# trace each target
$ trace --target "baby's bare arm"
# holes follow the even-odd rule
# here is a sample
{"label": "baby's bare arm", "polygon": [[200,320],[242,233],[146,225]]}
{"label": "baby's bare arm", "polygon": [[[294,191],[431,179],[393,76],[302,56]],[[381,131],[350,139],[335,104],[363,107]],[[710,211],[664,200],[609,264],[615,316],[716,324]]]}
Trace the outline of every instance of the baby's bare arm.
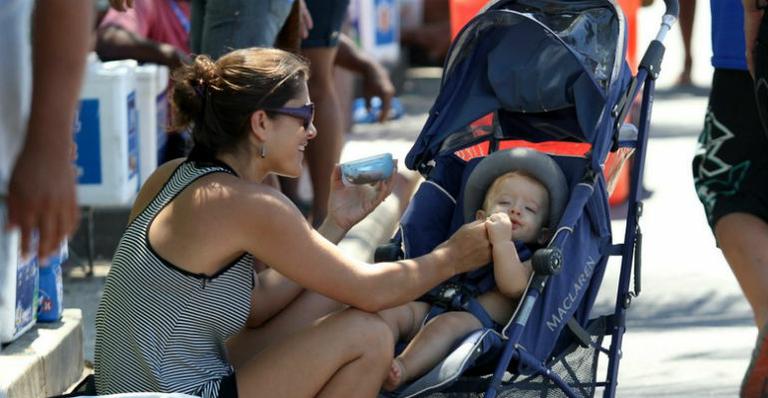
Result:
{"label": "baby's bare arm", "polygon": [[513,298],[519,298],[525,290],[532,272],[530,261],[521,262],[518,255],[514,242],[511,241],[493,245],[493,259],[494,275],[499,291],[508,297]]}

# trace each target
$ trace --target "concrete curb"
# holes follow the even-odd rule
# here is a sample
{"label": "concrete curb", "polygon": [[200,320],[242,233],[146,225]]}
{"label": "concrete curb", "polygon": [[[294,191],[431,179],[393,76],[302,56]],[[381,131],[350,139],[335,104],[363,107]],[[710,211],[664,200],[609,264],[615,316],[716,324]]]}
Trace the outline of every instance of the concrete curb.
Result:
{"label": "concrete curb", "polygon": [[80,309],[65,309],[61,322],[46,324],[39,324],[3,349],[0,353],[0,398],[22,398],[45,397],[60,394],[81,377],[83,370],[83,334],[82,313]]}

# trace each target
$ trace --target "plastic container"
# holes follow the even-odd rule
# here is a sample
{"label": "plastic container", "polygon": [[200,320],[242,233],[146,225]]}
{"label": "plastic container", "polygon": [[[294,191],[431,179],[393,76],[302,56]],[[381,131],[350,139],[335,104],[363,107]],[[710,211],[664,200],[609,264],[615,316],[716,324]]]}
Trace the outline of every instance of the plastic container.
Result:
{"label": "plastic container", "polygon": [[342,176],[342,182],[347,185],[355,185],[371,183],[388,179],[392,174],[394,170],[393,156],[389,153],[384,153],[344,163],[340,165]]}
{"label": "plastic container", "polygon": [[22,258],[20,251],[20,232],[16,229],[6,232],[7,218],[7,209],[4,197],[0,199],[0,343],[7,343],[15,340],[35,325],[38,306],[38,264],[36,255]]}
{"label": "plastic container", "polygon": [[37,316],[37,322],[56,322],[60,320],[63,312],[63,292],[62,265],[68,256],[67,244],[65,240],[61,245],[59,250],[55,254],[40,262],[39,277],[39,306]]}
{"label": "plastic container", "polygon": [[385,63],[397,63],[400,56],[400,38],[399,9],[397,0],[353,0],[350,4],[351,8],[349,13],[353,29],[357,31],[359,42],[363,50],[374,57],[379,61]]}
{"label": "plastic container", "polygon": [[146,64],[136,68],[136,89],[138,101],[139,135],[139,144],[140,184],[143,184],[159,164],[166,142],[167,106],[168,68],[162,65]]}
{"label": "plastic container", "polygon": [[77,158],[78,180],[77,191],[79,204],[89,206],[118,206],[130,204],[138,189],[140,161],[139,156],[139,133],[135,70],[137,65],[135,61],[119,61],[103,63],[91,60],[88,66],[84,84],[80,97],[80,106],[75,125],[75,139],[77,146]]}

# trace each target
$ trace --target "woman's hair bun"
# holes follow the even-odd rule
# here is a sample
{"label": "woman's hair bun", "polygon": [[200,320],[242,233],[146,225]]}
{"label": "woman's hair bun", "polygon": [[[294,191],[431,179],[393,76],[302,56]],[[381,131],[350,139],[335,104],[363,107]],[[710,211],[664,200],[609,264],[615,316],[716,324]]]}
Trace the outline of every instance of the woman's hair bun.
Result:
{"label": "woman's hair bun", "polygon": [[203,113],[204,100],[210,87],[215,84],[218,79],[218,68],[215,62],[207,55],[197,55],[191,63],[183,65],[173,72],[173,119],[171,129],[182,130],[187,129],[194,120],[195,116]]}

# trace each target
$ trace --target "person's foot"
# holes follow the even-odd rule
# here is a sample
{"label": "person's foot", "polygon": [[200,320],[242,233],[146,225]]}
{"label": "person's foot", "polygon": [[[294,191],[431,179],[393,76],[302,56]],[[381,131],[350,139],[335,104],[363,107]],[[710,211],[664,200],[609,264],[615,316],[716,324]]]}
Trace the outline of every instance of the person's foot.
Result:
{"label": "person's foot", "polygon": [[692,86],[691,70],[692,72],[692,59],[689,58],[684,61],[684,65],[683,70],[679,76],[676,84],[679,86]]}
{"label": "person's foot", "polygon": [[384,381],[383,388],[386,391],[393,391],[399,387],[405,379],[405,368],[403,364],[399,359],[395,358],[392,362],[386,380]]}
{"label": "person's foot", "polygon": [[763,326],[758,336],[755,348],[752,354],[752,358],[741,385],[740,394],[740,398],[759,398],[768,397],[768,344],[766,341],[768,337],[768,324]]}
{"label": "person's foot", "polygon": [[678,79],[676,84],[679,86],[691,86],[692,84],[691,74],[689,70],[681,73]]}

